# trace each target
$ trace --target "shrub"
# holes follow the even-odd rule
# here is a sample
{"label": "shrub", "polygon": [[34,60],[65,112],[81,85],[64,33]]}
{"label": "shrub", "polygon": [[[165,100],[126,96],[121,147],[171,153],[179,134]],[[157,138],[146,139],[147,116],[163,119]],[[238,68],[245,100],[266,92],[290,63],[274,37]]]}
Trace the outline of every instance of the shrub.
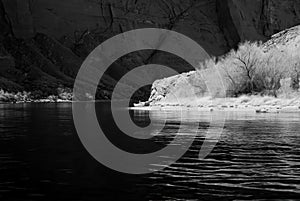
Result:
{"label": "shrub", "polygon": [[298,91],[300,87],[299,83],[300,81],[300,57],[298,54],[297,56],[293,56],[289,61],[289,67],[290,65],[289,74],[292,80],[292,84],[291,84],[293,89]]}
{"label": "shrub", "polygon": [[262,64],[263,60],[261,56],[263,53],[260,47],[260,43],[253,43],[247,42],[240,45],[238,50],[234,50],[229,53],[221,62],[220,67],[224,70],[225,74],[225,80],[228,84],[229,90],[231,94],[236,96],[240,94],[255,93],[253,92],[258,91],[257,80],[257,70],[261,64]]}
{"label": "shrub", "polygon": [[220,71],[220,74],[223,79],[227,94],[230,96],[238,96],[244,94],[252,94],[271,95],[277,97],[279,90],[281,87],[281,80],[287,78],[291,78],[292,82],[291,87],[295,90],[299,90],[300,72],[300,56],[297,54],[292,54],[289,49],[284,51],[276,48],[266,51],[265,50],[261,43],[257,43],[245,42],[246,43],[240,44],[238,50],[233,50],[223,57],[217,60],[214,58],[201,64],[199,69],[216,69]]}
{"label": "shrub", "polygon": [[281,86],[280,81],[286,77],[288,76],[288,69],[286,66],[286,58],[289,56],[284,53],[285,52],[280,52],[279,50],[275,49],[265,54],[262,57],[262,61],[256,72],[256,78],[255,83],[259,92],[261,92],[265,95],[271,95],[277,97],[277,93],[279,89]]}
{"label": "shrub", "polygon": [[31,93],[31,98],[35,100],[41,99],[44,98],[44,95],[42,91],[40,90],[36,90]]}
{"label": "shrub", "polygon": [[25,92],[26,91],[22,92],[15,93],[13,92],[7,92],[1,89],[0,92],[0,102],[11,102],[26,101],[30,100],[31,93]]}
{"label": "shrub", "polygon": [[58,97],[63,100],[72,100],[73,96],[72,91],[72,89],[67,88],[59,87],[57,90]]}

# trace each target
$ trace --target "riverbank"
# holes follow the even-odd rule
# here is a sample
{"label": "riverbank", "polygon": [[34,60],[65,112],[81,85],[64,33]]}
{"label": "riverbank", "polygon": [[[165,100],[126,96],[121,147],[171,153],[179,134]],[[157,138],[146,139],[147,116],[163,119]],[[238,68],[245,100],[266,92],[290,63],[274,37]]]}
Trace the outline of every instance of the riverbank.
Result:
{"label": "riverbank", "polygon": [[25,91],[21,92],[7,92],[3,90],[0,90],[0,104],[8,103],[47,103],[68,102],[72,102],[72,100],[73,96],[71,91],[66,89],[58,89],[57,94],[58,95],[52,95],[46,94],[40,91],[28,92]]}
{"label": "riverbank", "polygon": [[42,99],[37,99],[39,100],[34,100],[18,101],[7,101],[9,102],[0,101],[0,104],[16,104],[31,103],[72,103],[72,100],[64,100],[60,99],[56,100]]}
{"label": "riverbank", "polygon": [[210,111],[210,112],[217,111],[246,111],[260,113],[291,113],[300,112],[300,97],[286,98],[278,98],[267,96],[243,96],[236,98],[216,98],[206,97],[193,100],[187,100],[182,99],[176,102],[158,102],[146,103],[150,106],[142,106],[143,103],[130,108],[136,110],[183,110],[181,109],[187,110]]}

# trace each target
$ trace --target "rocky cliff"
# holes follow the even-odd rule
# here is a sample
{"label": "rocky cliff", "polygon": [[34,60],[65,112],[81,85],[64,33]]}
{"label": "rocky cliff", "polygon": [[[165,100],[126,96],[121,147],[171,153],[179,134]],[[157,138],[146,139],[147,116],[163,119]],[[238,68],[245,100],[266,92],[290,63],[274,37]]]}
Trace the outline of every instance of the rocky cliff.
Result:
{"label": "rocky cliff", "polygon": [[[122,32],[138,28],[153,27],[169,29],[185,34],[200,44],[211,55],[222,55],[242,41],[247,40],[266,40],[273,34],[300,23],[300,1],[288,0],[162,0],[155,1],[143,0],[58,0],[0,0],[0,24],[1,28],[0,39],[0,88],[7,90],[37,90],[50,92],[59,86],[63,85],[71,87],[75,76],[84,58],[99,44],[110,37]],[[164,54],[153,54],[149,51],[142,54],[132,54],[130,59],[127,57],[119,59],[124,69],[120,70],[122,74],[135,66],[147,63],[161,63],[172,66],[179,72],[190,71],[190,67],[175,59],[167,59],[170,55],[163,59]],[[116,69],[111,71],[100,83],[101,91],[101,97],[109,98],[113,84],[120,76]]]}

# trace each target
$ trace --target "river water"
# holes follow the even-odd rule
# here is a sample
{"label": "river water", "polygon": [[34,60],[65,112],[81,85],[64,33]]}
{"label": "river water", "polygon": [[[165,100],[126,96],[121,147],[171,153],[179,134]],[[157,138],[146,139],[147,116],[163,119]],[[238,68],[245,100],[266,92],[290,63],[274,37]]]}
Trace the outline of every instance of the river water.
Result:
{"label": "river water", "polygon": [[[129,149],[133,152],[146,152],[168,145],[177,133],[181,124],[185,127],[185,132],[181,133],[187,140],[196,129],[198,133],[191,147],[177,162],[159,172],[143,175],[128,175],[111,170],[97,162],[85,149],[81,143],[75,129],[72,117],[72,105],[68,103],[50,104],[28,104],[0,105],[0,200],[102,200],[214,200],[218,199],[227,200],[263,200],[267,199],[278,200],[288,199],[297,200],[300,196],[300,114],[259,114],[248,112],[231,112],[227,114],[223,131],[218,143],[213,150],[204,160],[197,157],[209,125],[210,113],[195,111],[130,111],[133,120],[140,126],[146,126],[149,122],[149,114],[159,124],[161,119],[167,120],[164,128],[158,136],[150,139],[149,147],[141,145],[137,142],[128,142],[127,138],[121,135],[112,120],[106,103],[98,103],[97,109],[99,122],[108,137],[117,146],[125,150]],[[200,126],[195,127],[192,121]],[[213,113],[218,116],[218,111]]]}

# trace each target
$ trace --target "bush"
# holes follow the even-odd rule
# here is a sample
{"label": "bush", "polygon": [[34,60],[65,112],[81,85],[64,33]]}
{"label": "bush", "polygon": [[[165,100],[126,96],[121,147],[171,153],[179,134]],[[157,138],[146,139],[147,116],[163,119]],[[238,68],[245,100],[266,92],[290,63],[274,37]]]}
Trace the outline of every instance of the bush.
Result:
{"label": "bush", "polygon": [[30,97],[35,100],[41,99],[44,98],[44,93],[40,90],[36,90],[32,92]]}
{"label": "bush", "polygon": [[247,42],[240,45],[238,50],[234,50],[229,53],[221,62],[221,67],[225,73],[225,81],[229,87],[228,90],[230,94],[236,96],[240,94],[246,94],[253,93],[259,91],[259,87],[257,82],[257,72],[258,68],[262,65],[263,59],[261,56],[263,53],[260,47],[260,43],[253,43]]}
{"label": "bush", "polygon": [[63,100],[72,100],[73,96],[72,91],[72,89],[67,88],[59,87],[57,90],[58,97]]}
{"label": "bush", "polygon": [[244,94],[252,94],[271,95],[277,97],[279,90],[281,87],[280,80],[291,77],[292,81],[291,87],[295,90],[299,90],[300,72],[300,56],[292,54],[288,49],[284,51],[276,48],[268,51],[265,50],[261,43],[256,43],[246,42],[239,45],[239,48],[230,52],[222,58],[218,60],[214,58],[201,64],[201,69],[214,68],[220,71],[223,79],[227,94],[227,96],[238,96]]}
{"label": "bush", "polygon": [[5,92],[5,91],[1,89],[0,92],[0,102],[11,102],[26,101],[31,100],[30,95],[31,97],[31,93],[25,92],[26,91],[22,92],[15,93],[11,92]]}
{"label": "bush", "polygon": [[288,58],[288,55],[276,49],[264,54],[262,57],[262,61],[256,72],[256,77],[257,79],[255,80],[258,91],[258,92],[262,92],[265,95],[271,95],[277,97],[277,93],[281,86],[281,85],[280,81],[286,77],[288,77],[288,73],[289,71],[287,67],[286,66],[286,58]]}
{"label": "bush", "polygon": [[300,56],[298,55],[293,57],[288,61],[290,62],[289,67],[290,65],[289,73],[292,80],[292,84],[291,84],[293,89],[298,91],[300,87],[299,83],[300,81]]}

